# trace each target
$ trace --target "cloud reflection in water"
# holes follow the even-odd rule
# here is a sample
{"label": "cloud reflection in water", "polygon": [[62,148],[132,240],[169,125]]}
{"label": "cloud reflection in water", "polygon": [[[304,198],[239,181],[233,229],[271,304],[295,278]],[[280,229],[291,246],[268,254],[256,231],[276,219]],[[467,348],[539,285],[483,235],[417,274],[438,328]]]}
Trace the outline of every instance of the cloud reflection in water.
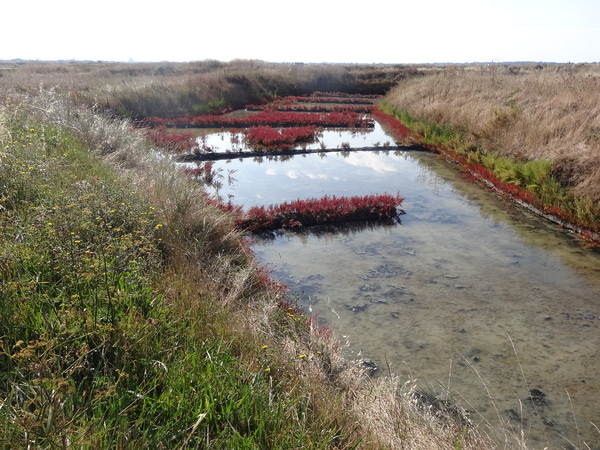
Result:
{"label": "cloud reflection in water", "polygon": [[397,172],[397,168],[386,164],[386,160],[393,159],[400,159],[396,156],[390,155],[385,156],[371,152],[355,152],[357,153],[352,153],[343,160],[345,162],[356,167],[369,168],[378,173],[391,172]]}

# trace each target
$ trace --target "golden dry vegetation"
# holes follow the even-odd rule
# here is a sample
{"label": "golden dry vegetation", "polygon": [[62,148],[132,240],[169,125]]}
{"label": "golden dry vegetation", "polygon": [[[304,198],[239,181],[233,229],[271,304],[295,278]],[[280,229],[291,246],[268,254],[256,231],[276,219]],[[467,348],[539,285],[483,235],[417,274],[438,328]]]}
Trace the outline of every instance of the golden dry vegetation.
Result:
{"label": "golden dry vegetation", "polygon": [[114,63],[39,63],[35,62],[13,63],[0,63],[0,86],[25,92],[34,92],[42,86],[53,87],[71,96],[76,102],[108,109],[120,115],[138,119],[150,116],[170,117],[184,115],[218,112],[228,105],[237,108],[277,96],[302,95],[316,91],[358,93],[384,94],[401,78],[416,72],[411,66],[398,65],[390,66],[333,65],[318,64],[296,65],[268,63],[259,61],[237,60],[227,63],[210,60],[190,63],[134,63],[130,64]]}
{"label": "golden dry vegetation", "polygon": [[564,185],[569,187],[574,194],[588,197],[596,202],[600,201],[600,68],[597,63],[576,65],[466,66],[435,67],[420,71],[423,76],[403,79],[386,98],[396,108],[408,111],[413,117],[442,125],[447,125],[463,133],[468,140],[480,146],[487,152],[495,152],[504,157],[529,160],[549,159],[554,163],[553,174]]}

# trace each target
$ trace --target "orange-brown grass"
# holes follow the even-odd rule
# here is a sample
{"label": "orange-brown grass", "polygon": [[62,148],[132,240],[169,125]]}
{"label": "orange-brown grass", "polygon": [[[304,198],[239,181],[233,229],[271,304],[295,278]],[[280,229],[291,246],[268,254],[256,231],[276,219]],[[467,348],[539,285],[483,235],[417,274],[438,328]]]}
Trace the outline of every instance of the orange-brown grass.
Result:
{"label": "orange-brown grass", "polygon": [[413,118],[450,126],[463,133],[468,140],[480,146],[487,152],[495,152],[504,157],[529,160],[547,159],[555,163],[554,176],[575,194],[588,197],[596,201],[600,200],[600,90],[600,65],[561,65],[493,66],[453,66],[424,71],[424,76],[404,79],[386,97],[395,108],[408,111]]}

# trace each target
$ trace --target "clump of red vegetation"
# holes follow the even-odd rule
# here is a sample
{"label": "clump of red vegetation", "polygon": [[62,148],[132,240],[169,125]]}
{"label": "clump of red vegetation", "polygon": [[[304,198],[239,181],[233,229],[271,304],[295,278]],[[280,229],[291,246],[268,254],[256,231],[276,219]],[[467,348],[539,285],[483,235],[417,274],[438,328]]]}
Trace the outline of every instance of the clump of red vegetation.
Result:
{"label": "clump of red vegetation", "polygon": [[194,135],[190,133],[175,133],[167,132],[166,126],[160,126],[156,128],[146,130],[145,134],[157,145],[165,149],[177,151],[187,151],[197,146],[197,143]]}
{"label": "clump of red vegetation", "polygon": [[298,144],[314,142],[318,127],[313,126],[297,127],[281,128],[277,129],[272,127],[262,126],[248,128],[244,133],[246,142],[256,149],[282,150],[291,148]]}
{"label": "clump of red vegetation", "polygon": [[411,130],[394,117],[389,115],[378,109],[374,108],[371,113],[374,118],[385,128],[389,129],[393,135],[402,140],[407,140],[412,135]]}
{"label": "clump of red vegetation", "polygon": [[372,104],[372,100],[370,99],[355,97],[331,97],[309,96],[300,96],[293,99],[298,102],[317,103],[332,103],[355,104]]}
{"label": "clump of red vegetation", "polygon": [[331,93],[332,94],[320,93],[316,93],[309,96],[293,96],[277,97],[268,102],[265,101],[259,105],[253,104],[245,106],[246,110],[257,111],[268,109],[279,111],[315,112],[348,111],[359,113],[370,113],[375,106],[376,99],[380,96],[362,95],[354,95]]}
{"label": "clump of red vegetation", "polygon": [[326,196],[319,198],[296,200],[279,204],[266,206],[255,206],[243,213],[240,208],[229,205],[223,208],[240,215],[236,222],[238,228],[254,233],[278,229],[297,229],[309,226],[361,221],[378,221],[390,223],[397,219],[404,211],[398,208],[404,199],[398,195],[380,194],[373,195],[346,197]]}
{"label": "clump of red vegetation", "polygon": [[271,104],[277,105],[295,103],[323,103],[361,105],[372,105],[374,101],[377,97],[375,96],[354,95],[329,93],[316,93],[309,96],[294,96],[278,97],[271,101]]}
{"label": "clump of red vegetation", "polygon": [[326,127],[370,127],[374,125],[372,119],[366,118],[353,111],[333,111],[325,113],[302,113],[287,111],[277,111],[270,109],[266,109],[255,114],[251,114],[244,117],[235,117],[220,115],[208,115],[190,116],[175,118],[161,118],[155,117],[147,119],[147,123],[152,127],[161,126],[183,128],[201,127],[216,128],[245,128],[253,126],[266,126],[281,127],[304,126],[312,125]]}
{"label": "clump of red vegetation", "polygon": [[269,109],[277,111],[311,112],[321,112],[344,111],[351,111],[357,113],[370,113],[374,107],[370,105],[344,105],[344,107],[327,105],[312,105],[312,106],[302,103],[295,102],[287,103],[279,103],[273,102],[267,106],[263,105],[246,105],[245,108],[248,111],[260,111],[265,109]]}

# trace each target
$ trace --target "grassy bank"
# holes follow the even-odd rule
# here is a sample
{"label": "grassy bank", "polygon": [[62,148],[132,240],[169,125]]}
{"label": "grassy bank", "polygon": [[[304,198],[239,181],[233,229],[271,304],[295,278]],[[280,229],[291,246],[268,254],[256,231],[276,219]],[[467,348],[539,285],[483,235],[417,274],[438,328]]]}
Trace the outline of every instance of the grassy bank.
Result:
{"label": "grassy bank", "polygon": [[492,448],[467,418],[423,402],[408,382],[392,378],[368,379],[357,364],[343,359],[337,340],[285,300],[284,291],[254,264],[252,255],[234,226],[234,219],[207,202],[201,189],[150,148],[149,142],[126,121],[116,120],[89,108],[60,86],[53,90],[3,90],[0,96],[0,426],[0,432],[7,447],[296,448]]}
{"label": "grassy bank", "polygon": [[597,232],[600,226],[600,108],[597,100],[600,89],[600,69],[595,65],[539,66],[515,66],[447,67],[429,71],[423,76],[402,80],[386,97],[383,108],[410,128],[419,142],[449,149],[461,157],[476,171],[490,171],[501,183],[521,188],[526,192],[524,200],[533,202],[542,211]]}

